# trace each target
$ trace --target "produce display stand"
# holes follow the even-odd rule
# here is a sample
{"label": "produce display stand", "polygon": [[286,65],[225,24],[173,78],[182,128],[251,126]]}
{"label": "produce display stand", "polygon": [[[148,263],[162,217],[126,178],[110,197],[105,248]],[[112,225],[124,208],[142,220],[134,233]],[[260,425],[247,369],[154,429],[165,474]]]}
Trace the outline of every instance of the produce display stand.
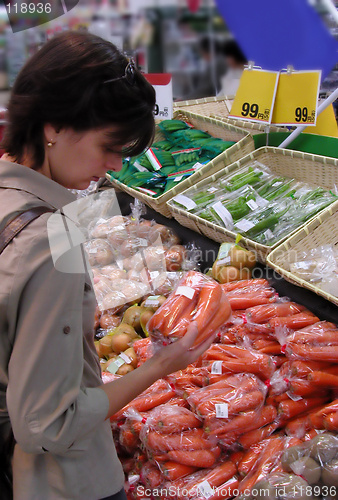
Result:
{"label": "produce display stand", "polygon": [[332,206],[325,210],[311,221],[295,234],[289,238],[281,245],[268,255],[267,264],[287,280],[294,284],[312,291],[318,295],[320,295],[336,305],[338,305],[338,294],[334,296],[322,290],[317,286],[296,276],[289,270],[290,256],[292,254],[304,252],[309,252],[325,244],[326,245],[338,246],[338,202],[335,202]]}
{"label": "produce display stand", "polygon": [[[188,122],[196,128],[204,131],[215,137],[228,141],[239,141],[214,159],[199,169],[193,174],[185,180],[181,181],[176,187],[169,190],[165,193],[155,198],[145,194],[124,184],[113,178],[108,173],[106,176],[114,186],[128,193],[132,196],[141,200],[147,205],[169,218],[173,216],[166,203],[170,199],[206,177],[215,173],[246,155],[254,150],[254,142],[253,137],[249,135],[247,131],[227,123],[185,111],[176,111],[174,118]],[[165,138],[157,126],[155,141],[163,140]]]}
{"label": "produce display stand", "polygon": [[285,132],[285,128],[271,125],[268,128],[266,124],[260,124],[260,123],[238,120],[228,117],[235,96],[220,96],[218,97],[209,97],[196,100],[182,101],[174,103],[174,111],[178,110],[192,112],[199,115],[216,119],[243,129],[251,133],[252,135],[263,134],[267,132]]}
{"label": "produce display stand", "polygon": [[[338,324],[338,307],[323,296],[319,296],[310,288],[304,289],[287,280],[274,270],[266,265],[258,264],[253,272],[253,278],[266,278],[281,296],[286,296],[306,307],[322,320],[326,320]],[[214,256],[218,254],[219,243],[189,228],[182,226],[176,219],[168,219],[151,208],[147,208],[147,212],[144,217],[149,220],[155,220],[157,223],[166,225],[174,230],[181,240],[183,245],[194,242],[200,250],[202,258],[200,263],[201,271],[204,272],[211,268],[214,262]],[[122,215],[126,215],[130,214],[130,204],[133,203],[133,199],[129,194],[122,192],[117,192],[117,197]]]}
{"label": "produce display stand", "polygon": [[[315,187],[321,186],[329,190],[338,184],[338,160],[321,156],[316,156],[300,152],[269,147],[265,147],[259,149],[243,158],[234,164],[229,166],[227,170],[222,170],[215,174],[201,181],[190,189],[195,190],[208,186],[212,182],[216,182],[230,171],[240,170],[254,161],[258,161],[269,167],[273,173],[295,179],[312,185]],[[188,212],[187,210],[177,207],[171,199],[168,203],[173,216],[179,223],[218,242],[235,242],[237,235],[235,232],[228,230]],[[265,263],[268,254],[282,243],[283,239],[271,246],[263,245],[256,242],[250,239],[243,237],[240,243],[246,248],[255,252],[259,261]]]}

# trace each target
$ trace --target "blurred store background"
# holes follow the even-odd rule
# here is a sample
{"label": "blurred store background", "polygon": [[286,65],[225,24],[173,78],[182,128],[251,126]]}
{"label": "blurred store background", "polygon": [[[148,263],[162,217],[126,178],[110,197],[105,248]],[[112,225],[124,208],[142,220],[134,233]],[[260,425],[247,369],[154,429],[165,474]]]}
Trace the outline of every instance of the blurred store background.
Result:
{"label": "blurred store background", "polygon": [[[217,11],[214,0],[80,0],[76,6],[66,14],[43,25],[14,33],[9,25],[5,6],[0,7],[0,107],[5,106],[9,90],[18,72],[27,58],[33,54],[51,37],[59,31],[71,29],[85,29],[110,40],[128,55],[133,56],[142,72],[159,73],[167,72],[172,74],[174,99],[179,100],[204,97],[220,94],[233,94],[236,90],[246,58],[234,41],[222,18]],[[333,34],[338,40],[338,27],[322,0],[308,0],[318,11]],[[338,64],[322,85],[322,93],[326,94],[338,87]],[[24,0],[14,0],[19,6]]]}

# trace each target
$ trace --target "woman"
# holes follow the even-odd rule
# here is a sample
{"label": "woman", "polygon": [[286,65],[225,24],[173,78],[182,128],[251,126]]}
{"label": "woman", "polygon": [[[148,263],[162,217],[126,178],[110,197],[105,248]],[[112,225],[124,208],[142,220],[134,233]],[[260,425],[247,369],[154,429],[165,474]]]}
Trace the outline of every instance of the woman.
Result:
{"label": "woman", "polygon": [[[108,418],[161,377],[185,367],[196,359],[209,346],[210,340],[197,348],[192,348],[197,332],[193,325],[182,340],[161,350],[139,368],[125,377],[103,386],[93,340],[95,298],[88,275],[62,273],[54,267],[47,236],[47,224],[50,214],[44,214],[24,229],[1,254],[0,263],[1,282],[0,289],[0,432],[5,440],[10,428],[9,417],[16,442],[13,460],[14,500],[79,499],[83,500],[116,499],[126,498],[123,491],[124,475],[114,447]],[[59,211],[75,199],[66,188],[83,189],[110,170],[118,171],[121,167],[121,156],[138,154],[151,144],[154,132],[153,110],[155,102],[154,90],[139,72],[108,42],[88,33],[71,32],[62,34],[50,41],[28,61],[16,79],[8,107],[8,124],[3,144],[6,153],[0,161],[0,210],[3,218],[0,231],[14,214],[41,205]]]}

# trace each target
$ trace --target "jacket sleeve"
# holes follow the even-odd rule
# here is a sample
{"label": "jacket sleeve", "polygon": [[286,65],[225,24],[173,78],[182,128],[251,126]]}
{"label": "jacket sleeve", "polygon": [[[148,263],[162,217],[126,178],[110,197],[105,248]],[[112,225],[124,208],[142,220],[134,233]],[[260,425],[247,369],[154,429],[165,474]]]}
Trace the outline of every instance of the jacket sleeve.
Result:
{"label": "jacket sleeve", "polygon": [[[17,286],[22,289],[13,294],[13,301],[9,296],[9,320],[15,328],[15,340],[9,364],[8,377],[7,404],[15,438],[22,449],[27,453],[38,454],[48,451],[54,454],[72,456],[85,451],[97,428],[106,418],[109,406],[108,397],[100,387],[86,388],[81,386],[84,362],[83,357],[83,340],[82,307],[85,282],[85,275],[62,272],[55,268],[49,247],[47,235],[40,235],[30,242],[21,257],[13,283],[13,291]],[[79,252],[70,258],[78,258]]]}

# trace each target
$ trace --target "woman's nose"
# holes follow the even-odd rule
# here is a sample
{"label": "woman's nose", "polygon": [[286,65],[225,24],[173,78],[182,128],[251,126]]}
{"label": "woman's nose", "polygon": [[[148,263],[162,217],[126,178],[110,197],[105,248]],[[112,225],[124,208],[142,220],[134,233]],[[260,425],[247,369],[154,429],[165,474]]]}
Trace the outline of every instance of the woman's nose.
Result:
{"label": "woman's nose", "polygon": [[123,164],[122,163],[122,158],[120,157],[116,157],[113,159],[111,159],[106,162],[106,168],[107,170],[111,170],[117,172],[119,172],[122,168]]}

